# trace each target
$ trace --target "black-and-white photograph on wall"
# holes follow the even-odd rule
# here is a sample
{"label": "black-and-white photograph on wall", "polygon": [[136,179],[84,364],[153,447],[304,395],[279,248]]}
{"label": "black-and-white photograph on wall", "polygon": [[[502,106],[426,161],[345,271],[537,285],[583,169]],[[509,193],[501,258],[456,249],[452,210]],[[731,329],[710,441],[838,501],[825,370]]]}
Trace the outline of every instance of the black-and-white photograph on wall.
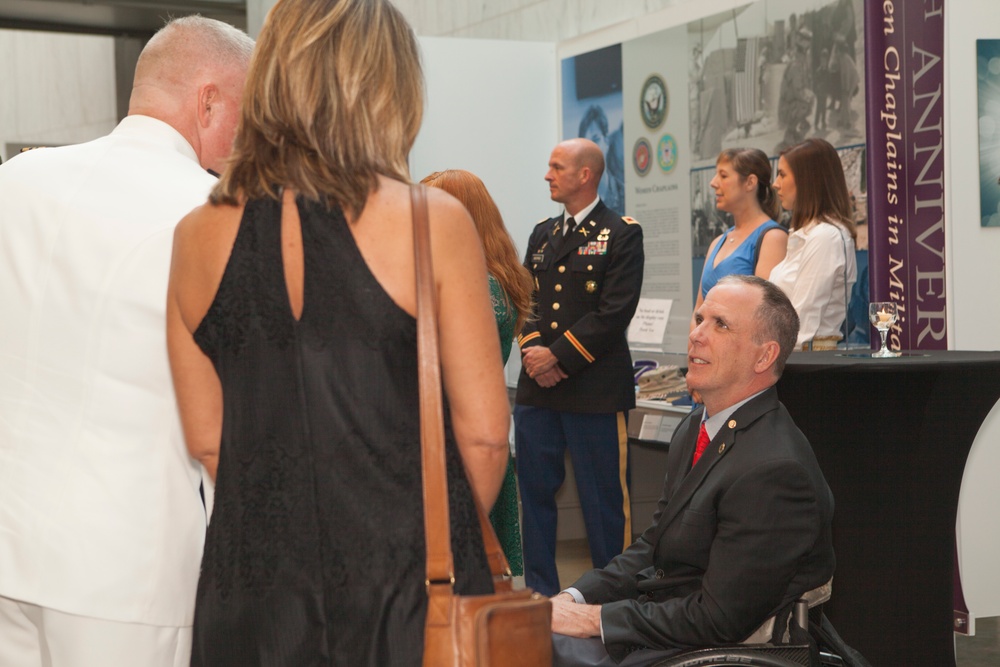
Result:
{"label": "black-and-white photograph on wall", "polygon": [[721,234],[731,223],[731,216],[715,207],[715,197],[710,183],[715,174],[715,167],[704,167],[691,170],[692,214],[692,248],[699,257],[704,257],[712,240]]}
{"label": "black-and-white photograph on wall", "polygon": [[731,215],[717,208],[715,194],[710,184],[716,172],[715,164],[690,170],[691,212],[692,281],[692,304],[697,298],[697,292],[709,247],[713,239],[721,235],[732,223]]}
{"label": "black-and-white photograph on wall", "polygon": [[863,0],[767,0],[688,24],[691,124],[691,143],[695,161],[713,161],[721,150],[732,147],[757,147],[770,156],[809,137],[818,136],[838,147],[864,143],[864,95]]}

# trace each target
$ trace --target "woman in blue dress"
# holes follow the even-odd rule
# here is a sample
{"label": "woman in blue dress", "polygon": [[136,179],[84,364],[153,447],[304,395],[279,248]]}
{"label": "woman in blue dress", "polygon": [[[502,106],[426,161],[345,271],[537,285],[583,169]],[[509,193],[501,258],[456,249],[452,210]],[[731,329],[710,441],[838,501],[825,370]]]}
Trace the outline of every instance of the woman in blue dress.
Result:
{"label": "woman in blue dress", "polygon": [[[471,214],[482,244],[486,260],[491,299],[499,335],[503,364],[507,362],[513,342],[531,311],[532,282],[530,273],[521,263],[512,240],[504,224],[498,208],[481,180],[472,173],[462,170],[447,170],[429,175],[421,182],[428,186],[443,189],[461,202]],[[490,514],[490,518],[514,575],[523,575],[523,563],[514,461],[510,458],[500,494]]]}
{"label": "woman in blue dress", "polygon": [[759,149],[735,148],[722,151],[717,160],[716,173],[710,184],[715,192],[716,208],[731,215],[734,224],[710,244],[703,271],[695,307],[699,307],[708,291],[725,275],[755,275],[767,279],[770,272],[785,256],[788,236],[787,230],[775,221],[782,209],[771,184],[771,164],[767,156]]}

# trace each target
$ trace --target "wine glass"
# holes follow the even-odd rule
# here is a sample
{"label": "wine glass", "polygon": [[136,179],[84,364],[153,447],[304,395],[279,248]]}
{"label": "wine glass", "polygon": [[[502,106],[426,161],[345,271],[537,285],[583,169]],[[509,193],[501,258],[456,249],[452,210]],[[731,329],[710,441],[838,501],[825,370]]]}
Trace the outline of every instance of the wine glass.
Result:
{"label": "wine glass", "polygon": [[886,340],[888,331],[897,320],[897,305],[893,302],[872,302],[869,306],[869,318],[871,323],[878,331],[881,337],[881,349],[871,354],[872,358],[885,358],[898,357],[900,353],[889,350],[886,345]]}

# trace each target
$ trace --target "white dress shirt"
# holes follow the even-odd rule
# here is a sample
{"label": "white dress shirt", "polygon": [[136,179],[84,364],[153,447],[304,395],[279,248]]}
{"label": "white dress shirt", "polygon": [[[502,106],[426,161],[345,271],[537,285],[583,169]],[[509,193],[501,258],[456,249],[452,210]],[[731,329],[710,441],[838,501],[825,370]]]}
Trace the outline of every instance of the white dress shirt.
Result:
{"label": "white dress shirt", "polygon": [[563,220],[563,235],[565,236],[568,231],[568,225],[566,224],[570,218],[573,218],[575,225],[579,225],[593,210],[601,202],[600,197],[598,197],[587,206],[580,210],[574,215],[569,213],[569,211],[564,209]]}
{"label": "white dress shirt", "polygon": [[815,221],[789,233],[786,257],[772,269],[769,280],[784,291],[792,303],[800,319],[800,328],[797,341],[797,347],[819,336],[841,336],[840,327],[845,319],[851,290],[857,276],[855,246],[849,232],[839,224]]}
{"label": "white dress shirt", "polygon": [[0,166],[0,482],[0,595],[63,612],[107,620],[165,626],[191,626],[206,520],[199,494],[201,468],[187,454],[179,423],[166,351],[165,306],[173,230],[179,219],[204,200],[216,180],[200,166],[193,147],[169,125],[149,117],[129,116],[108,136],[81,145],[31,150]]}

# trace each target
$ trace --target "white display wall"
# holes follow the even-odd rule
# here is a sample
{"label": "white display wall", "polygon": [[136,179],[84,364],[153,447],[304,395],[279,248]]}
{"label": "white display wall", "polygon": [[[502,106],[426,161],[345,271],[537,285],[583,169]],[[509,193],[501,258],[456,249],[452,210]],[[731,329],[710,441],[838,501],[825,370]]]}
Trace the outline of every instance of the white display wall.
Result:
{"label": "white display wall", "polygon": [[[946,258],[950,345],[951,349],[1000,350],[1000,301],[991,293],[1000,283],[1000,229],[980,227],[980,217],[976,53],[976,39],[1000,39],[1000,4],[993,0],[954,0],[945,4],[946,44],[945,110],[946,194]],[[996,474],[1000,467],[1000,405],[987,418],[970,452],[961,489],[957,529],[959,540],[959,557],[965,598],[973,617],[1000,616],[1000,570],[996,565],[1000,560],[1000,521],[996,520],[997,496]]]}
{"label": "white display wall", "polygon": [[[558,213],[561,209],[550,200],[544,177],[550,152],[557,141],[557,67],[554,44],[444,38],[420,38],[426,82],[427,97],[423,126],[410,156],[411,178],[418,180],[433,172],[448,169],[465,169],[480,177],[495,200],[522,257],[533,226],[540,220]],[[508,382],[515,385],[520,367],[518,355],[514,353],[508,366]]]}

